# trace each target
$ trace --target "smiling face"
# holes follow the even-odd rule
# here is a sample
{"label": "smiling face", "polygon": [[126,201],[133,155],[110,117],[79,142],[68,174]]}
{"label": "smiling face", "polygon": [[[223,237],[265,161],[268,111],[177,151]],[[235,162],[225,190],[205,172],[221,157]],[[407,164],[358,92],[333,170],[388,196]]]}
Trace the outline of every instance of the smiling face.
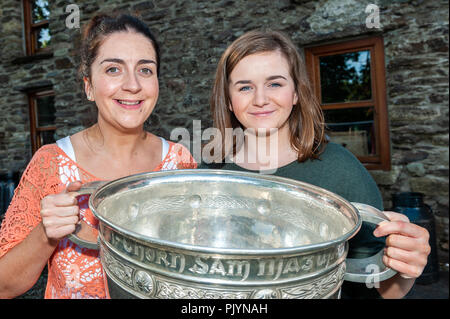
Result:
{"label": "smiling face", "polygon": [[97,56],[91,66],[91,79],[84,79],[86,93],[89,99],[95,101],[99,111],[98,121],[112,126],[121,131],[140,128],[153,110],[157,102],[159,91],[155,50],[151,42],[144,35],[131,31],[113,33],[107,36],[99,48]]}
{"label": "smiling face", "polygon": [[290,69],[287,59],[278,51],[270,51],[250,55],[243,58],[232,71],[229,77],[229,92],[231,103],[229,107],[241,124],[246,128],[264,128],[266,129],[275,128],[279,130],[289,130],[288,119],[292,111],[293,105],[297,103],[297,95],[295,91],[294,83],[290,75]]}

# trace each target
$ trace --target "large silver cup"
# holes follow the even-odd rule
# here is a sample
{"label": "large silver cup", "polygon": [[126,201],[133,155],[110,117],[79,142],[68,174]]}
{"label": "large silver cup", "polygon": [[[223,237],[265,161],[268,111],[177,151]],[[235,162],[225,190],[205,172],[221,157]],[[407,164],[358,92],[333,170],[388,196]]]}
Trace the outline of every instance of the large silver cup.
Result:
{"label": "large silver cup", "polygon": [[98,185],[87,186],[81,193],[90,193],[89,206],[99,222],[99,234],[97,243],[90,243],[72,234],[69,239],[83,246],[99,249],[101,261],[106,274],[108,291],[110,298],[338,298],[343,280],[372,283],[392,277],[396,272],[386,267],[381,260],[383,251],[367,259],[346,259],[349,239],[357,233],[363,220],[376,224],[387,219],[381,212],[368,205],[349,202],[334,193],[312,185],[280,177],[232,171],[199,169],[155,172],[135,175]]}

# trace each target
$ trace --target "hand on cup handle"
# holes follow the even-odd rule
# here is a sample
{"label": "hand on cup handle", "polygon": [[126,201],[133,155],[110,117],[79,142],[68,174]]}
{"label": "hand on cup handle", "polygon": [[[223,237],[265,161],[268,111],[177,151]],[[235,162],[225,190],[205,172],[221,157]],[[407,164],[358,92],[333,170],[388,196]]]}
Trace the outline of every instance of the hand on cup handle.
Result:
{"label": "hand on cup handle", "polygon": [[383,257],[383,262],[389,267],[398,271],[401,277],[405,279],[410,279],[419,277],[422,273],[427,263],[427,258],[431,251],[429,243],[429,234],[426,229],[410,222],[406,215],[385,210],[384,214],[390,219],[380,224],[374,232],[374,236],[387,236],[385,253]]}
{"label": "hand on cup handle", "polygon": [[[73,231],[67,234],[67,238],[74,243],[81,247],[89,249],[98,250],[97,235],[92,232],[92,228],[83,223],[80,222],[80,226],[77,231]],[[81,186],[74,189],[72,191],[76,190],[75,196],[86,195],[90,195],[96,191],[100,187],[109,182],[101,180],[99,181],[94,181],[86,183]]]}
{"label": "hand on cup handle", "polygon": [[76,181],[69,184],[65,190],[58,194],[48,195],[41,200],[41,209],[40,211],[42,219],[42,224],[44,228],[46,236],[51,240],[59,240],[76,230],[76,225],[79,221],[79,209],[76,197],[79,194],[75,193],[81,188],[82,184],[80,181]]}

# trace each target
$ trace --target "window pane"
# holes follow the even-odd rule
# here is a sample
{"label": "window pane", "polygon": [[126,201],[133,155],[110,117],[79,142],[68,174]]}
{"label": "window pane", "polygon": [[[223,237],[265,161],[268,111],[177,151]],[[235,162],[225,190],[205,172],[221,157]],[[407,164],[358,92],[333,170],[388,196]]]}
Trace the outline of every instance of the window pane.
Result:
{"label": "window pane", "polygon": [[43,20],[48,20],[50,16],[49,4],[48,1],[42,0],[34,0],[36,1],[31,1],[32,3],[32,20],[34,24]]}
{"label": "window pane", "polygon": [[55,122],[55,110],[56,112],[54,105],[54,96],[43,96],[45,97],[40,97],[36,98],[36,106],[37,122],[36,127],[54,126]]}
{"label": "window pane", "polygon": [[55,137],[54,139],[55,132],[54,130],[50,130],[48,131],[42,131],[38,133],[39,135],[40,142],[40,146],[47,144],[50,144],[55,143]]}
{"label": "window pane", "polygon": [[371,90],[370,65],[370,51],[357,51],[348,53],[319,57],[320,65],[320,78],[322,103],[333,103],[353,101],[370,100],[372,95]]}
{"label": "window pane", "polygon": [[36,48],[38,49],[42,49],[48,47],[51,43],[51,38],[50,31],[48,27],[41,27],[43,28],[38,28],[34,30],[36,37]]}
{"label": "window pane", "polygon": [[374,107],[364,107],[362,108],[336,109],[334,110],[324,110],[325,120],[329,131],[328,134],[332,142],[340,144],[350,150],[354,155],[361,156],[376,155],[376,147],[374,123]]}

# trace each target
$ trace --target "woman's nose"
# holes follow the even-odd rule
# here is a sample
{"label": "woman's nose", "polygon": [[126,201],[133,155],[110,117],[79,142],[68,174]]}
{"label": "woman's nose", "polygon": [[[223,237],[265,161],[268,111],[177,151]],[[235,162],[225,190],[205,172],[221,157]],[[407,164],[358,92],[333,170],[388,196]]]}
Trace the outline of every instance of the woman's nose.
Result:
{"label": "woman's nose", "polygon": [[257,106],[261,107],[267,104],[268,103],[268,99],[267,92],[265,92],[264,88],[260,88],[262,89],[255,89],[254,100],[254,105]]}
{"label": "woman's nose", "polygon": [[122,87],[123,90],[129,91],[133,93],[135,93],[141,90],[142,87],[141,87],[139,79],[137,75],[133,72],[134,73],[129,73],[125,76],[124,81]]}

